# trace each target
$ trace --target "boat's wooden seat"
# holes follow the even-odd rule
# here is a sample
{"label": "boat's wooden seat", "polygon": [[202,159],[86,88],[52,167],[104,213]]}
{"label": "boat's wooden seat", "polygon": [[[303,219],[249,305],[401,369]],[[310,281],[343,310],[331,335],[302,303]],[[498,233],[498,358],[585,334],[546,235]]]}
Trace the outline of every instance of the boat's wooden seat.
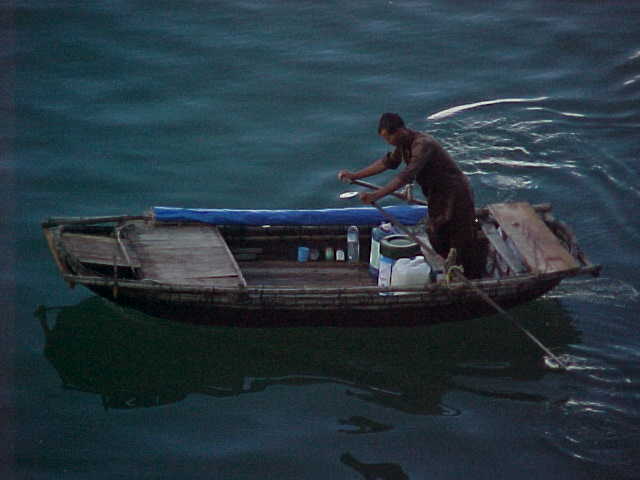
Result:
{"label": "boat's wooden seat", "polygon": [[151,279],[162,283],[201,286],[226,287],[246,286],[246,282],[235,260],[219,230],[214,226],[202,224],[184,225],[141,225],[129,234],[131,243],[141,263],[141,278]]}
{"label": "boat's wooden seat", "polygon": [[572,256],[538,215],[529,203],[523,202],[492,204],[487,207],[502,229],[511,240],[519,252],[532,273],[550,273],[572,269],[580,267],[577,260]]}

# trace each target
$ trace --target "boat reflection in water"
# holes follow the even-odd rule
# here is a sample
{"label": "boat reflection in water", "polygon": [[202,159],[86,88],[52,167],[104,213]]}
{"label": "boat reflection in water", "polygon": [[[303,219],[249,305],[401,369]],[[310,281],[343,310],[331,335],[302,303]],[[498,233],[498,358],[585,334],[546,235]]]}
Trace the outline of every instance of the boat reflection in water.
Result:
{"label": "boat reflection in water", "polygon": [[[100,395],[106,408],[128,409],[176,403],[195,393],[220,397],[259,392],[273,385],[301,386],[320,383],[345,384],[347,395],[407,413],[425,415],[455,415],[458,411],[442,403],[443,394],[454,389],[493,397],[535,401],[547,400],[537,391],[516,380],[535,380],[548,373],[538,348],[507,322],[497,317],[475,322],[416,328],[309,328],[243,329],[198,326],[161,320],[112,305],[96,296],[73,306],[37,310],[46,339],[45,356],[58,372],[64,387]],[[558,354],[577,341],[577,334],[556,300],[542,299],[517,311],[520,320]],[[340,420],[347,433],[366,433],[392,428],[357,416]],[[492,378],[499,387],[491,388]],[[515,381],[503,383],[504,377]]]}

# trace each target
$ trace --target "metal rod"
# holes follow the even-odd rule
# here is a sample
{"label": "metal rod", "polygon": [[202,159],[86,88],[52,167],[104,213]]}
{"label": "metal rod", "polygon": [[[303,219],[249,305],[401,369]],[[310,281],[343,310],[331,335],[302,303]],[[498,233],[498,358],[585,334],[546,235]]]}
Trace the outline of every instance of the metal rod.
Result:
{"label": "metal rod", "polygon": [[[412,199],[408,201],[406,197],[402,194],[398,192],[393,192],[390,194],[409,203],[421,205],[427,205],[426,201],[418,199]],[[380,186],[359,180],[350,180],[350,183],[361,186],[371,189],[378,190],[376,189],[382,188]]]}

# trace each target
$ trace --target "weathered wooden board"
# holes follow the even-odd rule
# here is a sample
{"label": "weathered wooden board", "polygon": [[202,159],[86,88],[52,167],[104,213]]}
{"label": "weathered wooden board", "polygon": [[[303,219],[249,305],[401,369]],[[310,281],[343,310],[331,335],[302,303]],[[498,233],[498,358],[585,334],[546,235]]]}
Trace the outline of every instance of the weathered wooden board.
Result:
{"label": "weathered wooden board", "polygon": [[127,247],[125,240],[122,240],[124,248],[127,248],[127,254],[131,263],[126,259],[121,247],[113,237],[73,233],[64,233],[62,237],[66,249],[83,263],[87,263],[112,266],[114,263],[114,256],[118,266],[138,268],[141,266],[138,258],[134,251]]}
{"label": "weathered wooden board", "polygon": [[162,283],[220,287],[247,286],[243,276],[223,237],[215,226],[197,224],[176,226],[157,224],[153,226],[141,227],[131,234],[131,240],[142,265],[141,272],[142,276]]}
{"label": "weathered wooden board", "polygon": [[528,269],[521,258],[517,255],[499,234],[496,227],[492,224],[487,223],[482,225],[482,230],[487,238],[505,261],[512,271],[517,274],[528,272]]}
{"label": "weathered wooden board", "polygon": [[492,204],[488,206],[491,213],[498,222],[502,229],[513,242],[533,273],[551,273],[580,267],[578,262],[564,247],[527,202],[513,202],[515,203]]}
{"label": "weathered wooden board", "polygon": [[372,278],[368,271],[368,265],[364,263],[354,265],[343,262],[327,261],[308,262],[259,260],[241,263],[243,274],[249,286],[264,286],[322,288],[337,286],[343,287],[372,286],[377,285],[377,281]]}

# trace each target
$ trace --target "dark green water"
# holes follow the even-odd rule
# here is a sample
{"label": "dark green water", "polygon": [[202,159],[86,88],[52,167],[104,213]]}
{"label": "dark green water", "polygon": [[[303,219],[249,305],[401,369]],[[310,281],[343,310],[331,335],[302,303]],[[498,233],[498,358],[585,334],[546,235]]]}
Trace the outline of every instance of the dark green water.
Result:
{"label": "dark green water", "polygon": [[[450,2],[371,1],[339,2],[63,2],[17,1],[3,7],[3,75],[2,172],[2,312],[3,478],[359,479],[377,469],[389,478],[431,479],[490,478],[562,479],[635,478],[640,467],[640,345],[639,314],[640,178],[638,138],[640,123],[640,6],[637,2],[546,1]],[[387,150],[374,131],[383,111],[398,111],[413,128],[433,133],[450,150],[473,183],[478,204],[512,200],[553,203],[555,214],[570,224],[591,260],[604,265],[602,277],[573,279],[541,299],[514,311],[518,318],[556,352],[569,358],[572,368],[565,374],[545,368],[541,352],[500,317],[422,329],[316,329],[240,330],[176,325],[112,307],[83,289],[69,290],[58,274],[40,232],[39,222],[50,215],[138,214],[154,205],[243,208],[339,208],[337,170],[363,166]]]}

